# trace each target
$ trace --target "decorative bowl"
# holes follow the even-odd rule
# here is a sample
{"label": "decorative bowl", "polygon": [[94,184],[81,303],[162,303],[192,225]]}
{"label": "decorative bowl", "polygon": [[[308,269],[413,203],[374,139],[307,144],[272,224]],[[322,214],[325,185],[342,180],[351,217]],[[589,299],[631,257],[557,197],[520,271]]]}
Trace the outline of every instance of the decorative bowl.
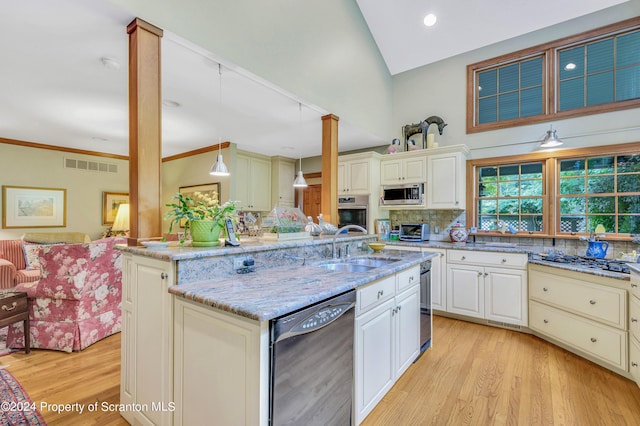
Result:
{"label": "decorative bowl", "polygon": [[385,243],[373,242],[371,243],[369,243],[369,247],[375,252],[378,252],[382,250],[386,245]]}

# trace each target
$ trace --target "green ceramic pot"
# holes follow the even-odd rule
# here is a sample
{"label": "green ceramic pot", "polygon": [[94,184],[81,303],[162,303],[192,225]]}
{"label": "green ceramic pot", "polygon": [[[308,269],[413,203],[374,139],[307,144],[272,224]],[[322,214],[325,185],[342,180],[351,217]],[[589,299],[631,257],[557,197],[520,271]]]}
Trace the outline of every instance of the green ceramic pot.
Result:
{"label": "green ceramic pot", "polygon": [[219,245],[219,238],[222,228],[216,222],[208,220],[194,220],[190,222],[189,226],[192,239],[192,246],[197,247],[210,247]]}

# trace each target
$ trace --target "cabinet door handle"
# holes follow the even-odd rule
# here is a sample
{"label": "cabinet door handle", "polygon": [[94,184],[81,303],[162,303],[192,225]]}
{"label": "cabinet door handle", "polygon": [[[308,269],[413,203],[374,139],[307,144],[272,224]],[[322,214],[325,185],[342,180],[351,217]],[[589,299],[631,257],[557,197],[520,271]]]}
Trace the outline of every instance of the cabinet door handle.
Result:
{"label": "cabinet door handle", "polygon": [[168,278],[168,274],[164,272],[162,272],[161,275],[161,279],[163,279],[163,280]]}
{"label": "cabinet door handle", "polygon": [[503,258],[501,262],[504,263],[508,262],[507,261],[507,259]]}
{"label": "cabinet door handle", "polygon": [[544,287],[543,286],[543,291],[546,292],[548,291],[548,288]]}
{"label": "cabinet door handle", "polygon": [[638,287],[638,285],[633,283],[631,283],[631,287],[635,287],[633,288]]}
{"label": "cabinet door handle", "polygon": [[3,305],[2,308],[2,310],[6,311],[10,311],[14,310],[17,306],[17,302],[14,301],[10,307],[6,306],[8,305]]}
{"label": "cabinet door handle", "polygon": [[485,277],[489,275],[490,274],[485,272],[484,275]]}
{"label": "cabinet door handle", "polygon": [[440,257],[444,257],[444,254],[443,253],[439,253],[439,254]]}
{"label": "cabinet door handle", "polygon": [[399,306],[397,307],[398,313],[401,309],[401,306]]}
{"label": "cabinet door handle", "polygon": [[478,272],[478,277],[484,276],[483,275],[483,273],[482,272]]}
{"label": "cabinet door handle", "polygon": [[631,363],[632,367],[637,367],[638,365],[636,362],[632,361]]}
{"label": "cabinet door handle", "polygon": [[463,261],[467,258],[464,256],[462,256],[461,259]]}
{"label": "cabinet door handle", "polygon": [[378,299],[380,299],[383,295],[384,294],[383,290],[379,290],[377,294]]}
{"label": "cabinet door handle", "polygon": [[593,337],[589,339],[592,340],[590,341],[594,343],[597,342],[597,339]]}
{"label": "cabinet door handle", "polygon": [[637,318],[631,318],[631,322],[637,322],[638,321]]}
{"label": "cabinet door handle", "polygon": [[596,301],[595,300],[591,300],[588,302],[592,305],[595,305],[596,303]]}
{"label": "cabinet door handle", "polygon": [[409,282],[412,282],[413,281],[415,277],[414,276],[410,276],[409,278]]}
{"label": "cabinet door handle", "polygon": [[546,325],[549,321],[547,319],[544,319],[543,321]]}

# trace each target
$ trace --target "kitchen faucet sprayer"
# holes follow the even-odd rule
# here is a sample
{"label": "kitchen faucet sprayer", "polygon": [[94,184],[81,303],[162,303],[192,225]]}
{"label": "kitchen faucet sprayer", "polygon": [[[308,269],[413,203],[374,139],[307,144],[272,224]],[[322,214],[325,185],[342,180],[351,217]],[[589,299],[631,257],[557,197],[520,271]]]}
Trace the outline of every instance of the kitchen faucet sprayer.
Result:
{"label": "kitchen faucet sprayer", "polygon": [[339,234],[345,230],[351,229],[355,229],[360,231],[364,233],[362,234],[367,234],[367,230],[361,226],[357,225],[349,224],[351,225],[346,225],[338,229],[335,233],[333,237],[332,246],[332,258],[336,260],[336,253],[337,255],[336,248],[336,239]]}

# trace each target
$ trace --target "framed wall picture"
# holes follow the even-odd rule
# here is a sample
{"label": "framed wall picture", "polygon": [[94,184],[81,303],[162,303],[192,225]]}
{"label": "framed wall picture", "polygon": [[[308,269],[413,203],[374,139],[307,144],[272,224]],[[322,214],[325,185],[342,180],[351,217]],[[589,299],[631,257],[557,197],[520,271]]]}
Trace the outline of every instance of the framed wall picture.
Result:
{"label": "framed wall picture", "polygon": [[129,203],[129,194],[125,192],[103,192],[103,200],[102,221],[103,225],[108,226],[113,225],[117,212],[118,208],[121,204],[125,204]]}
{"label": "framed wall picture", "polygon": [[[220,203],[220,190],[221,186],[219,182],[213,183],[189,186],[179,187],[179,193],[191,198],[196,202],[201,201],[207,203],[211,202],[212,200],[216,200]],[[180,227],[184,228],[184,223],[182,220],[180,223]]]}
{"label": "framed wall picture", "polygon": [[16,186],[2,186],[2,228],[31,228],[62,227],[66,227],[66,189]]}

